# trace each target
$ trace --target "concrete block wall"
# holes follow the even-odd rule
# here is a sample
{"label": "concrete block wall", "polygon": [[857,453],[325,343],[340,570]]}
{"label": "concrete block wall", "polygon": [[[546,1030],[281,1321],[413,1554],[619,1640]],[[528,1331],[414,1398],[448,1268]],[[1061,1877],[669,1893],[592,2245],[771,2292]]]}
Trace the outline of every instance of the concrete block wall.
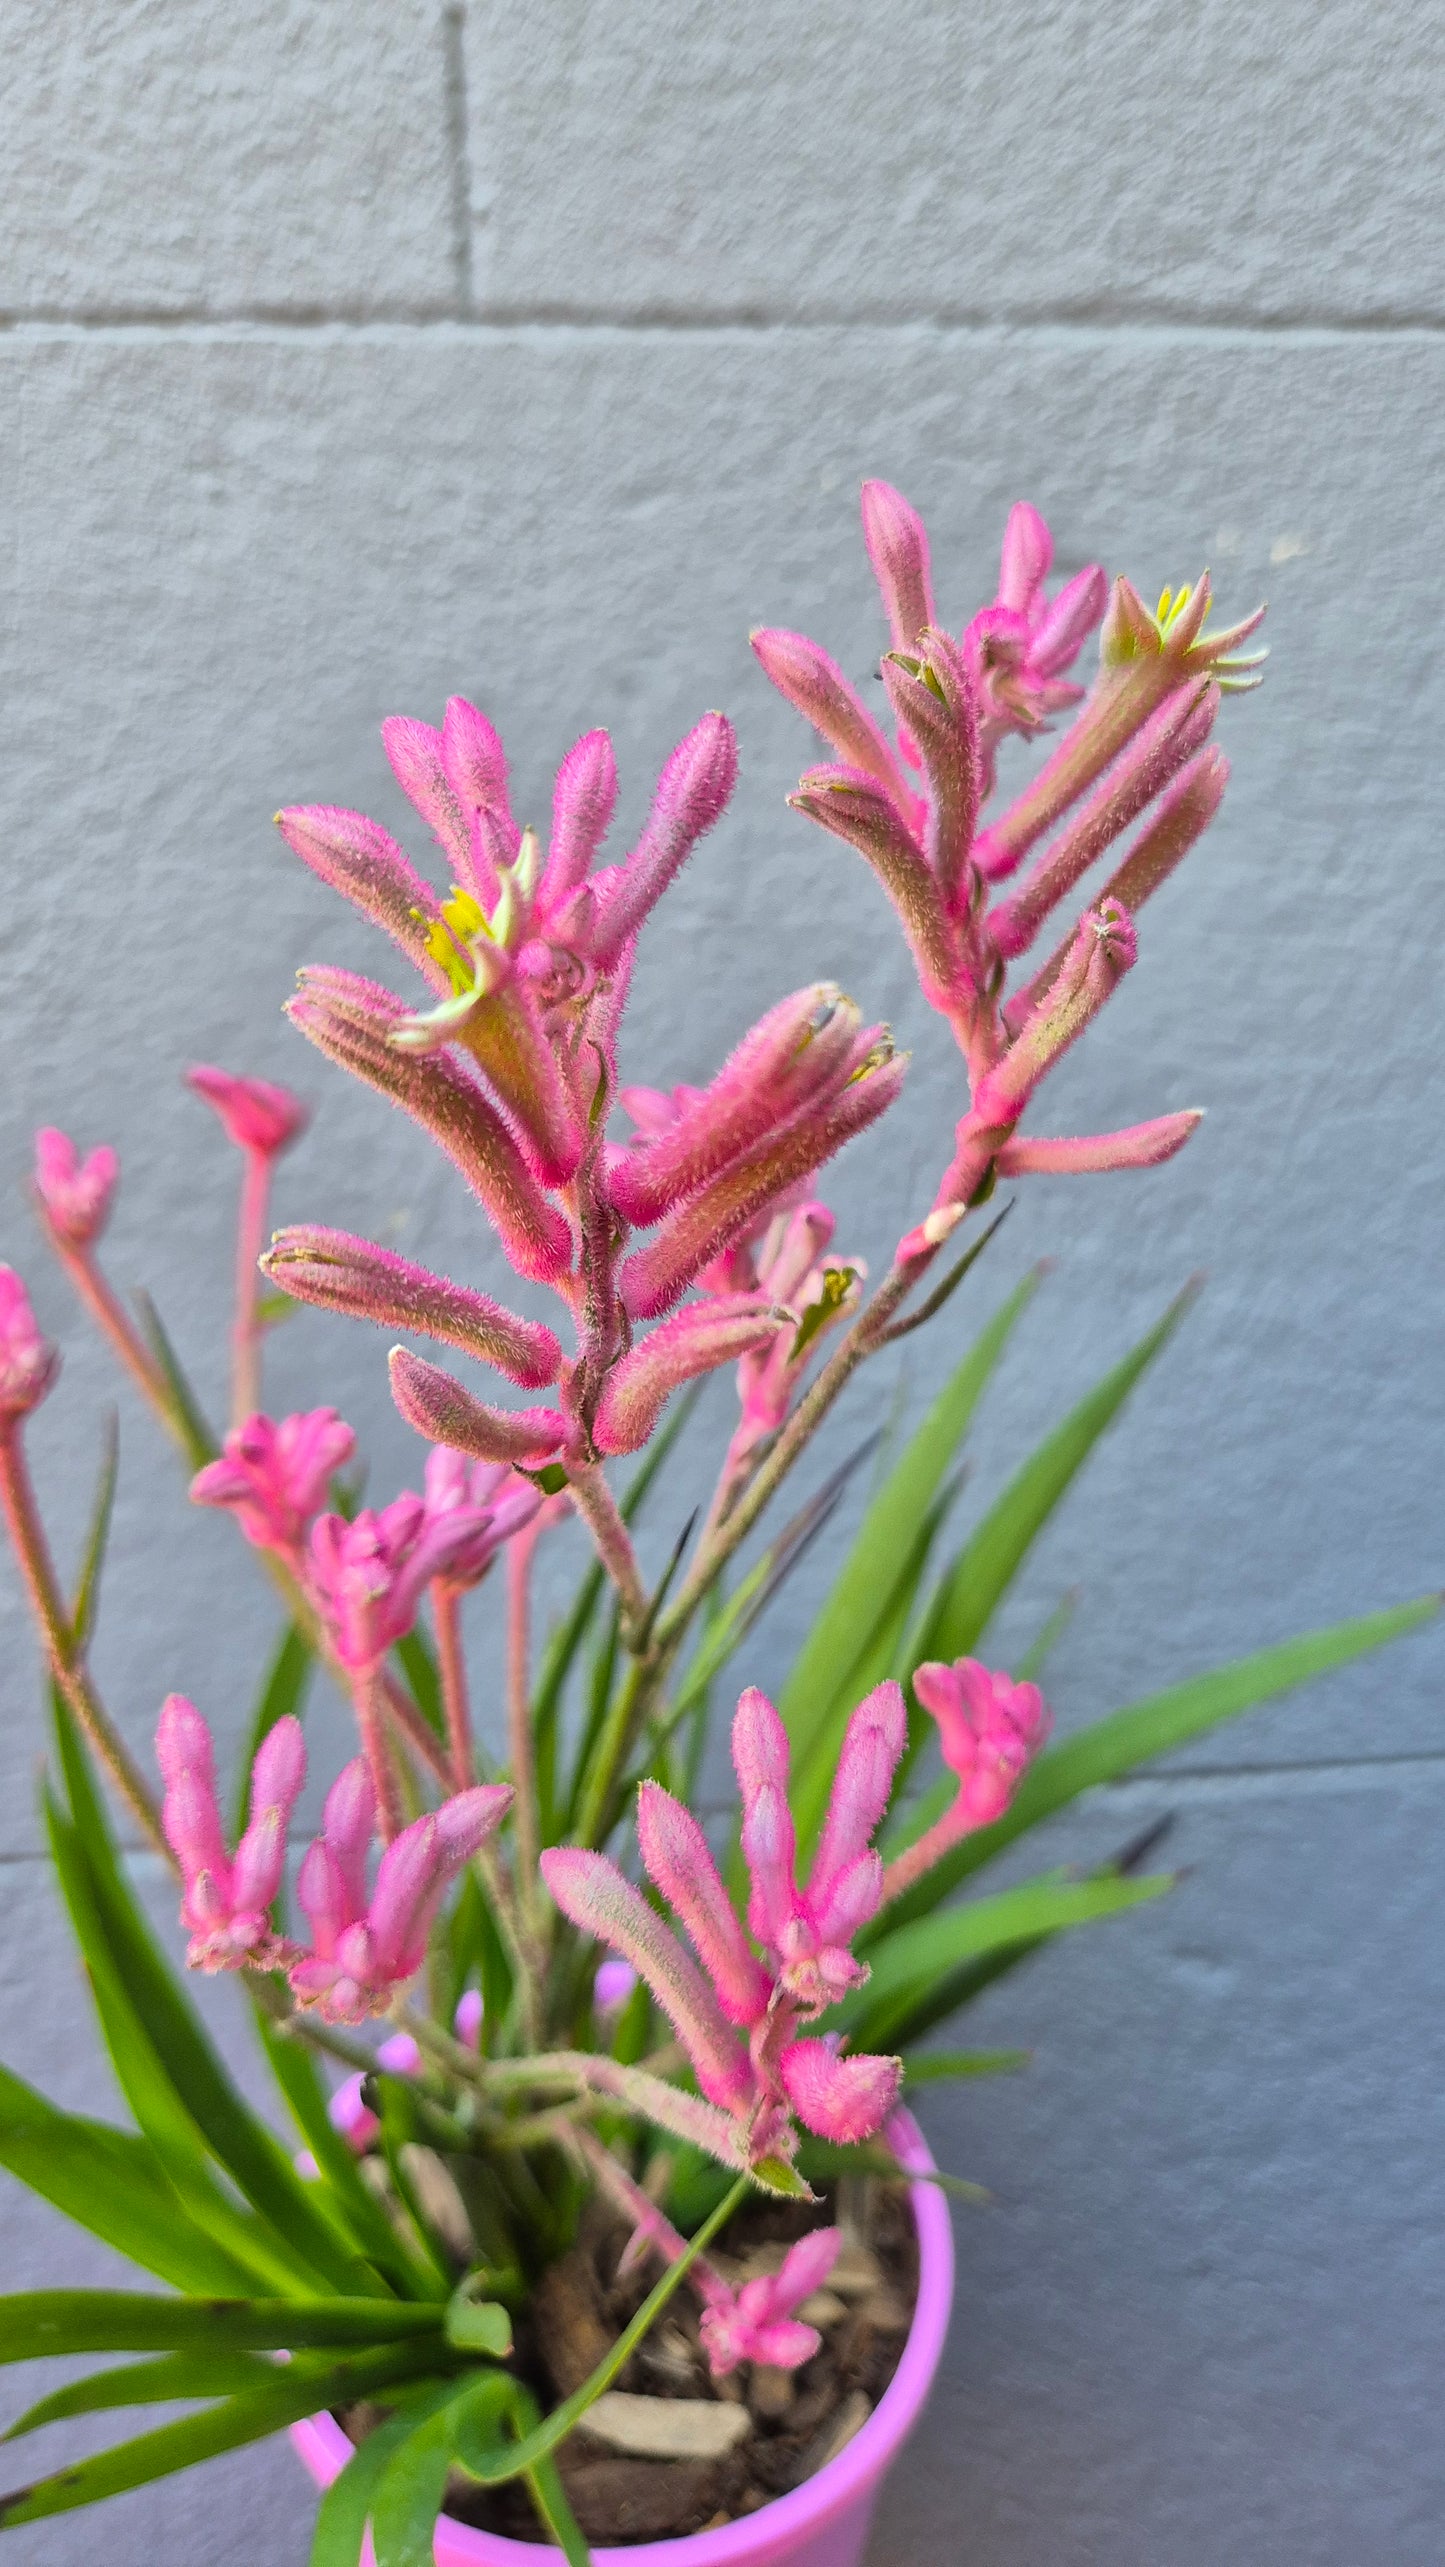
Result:
{"label": "concrete block wall", "polygon": [[[491,1261],[420,1144],[305,1055],[278,1015],[298,963],[371,953],[267,827],[281,799],[351,801],[405,827],[375,726],[464,690],[501,720],[527,808],[585,723],[614,729],[632,819],[668,746],[708,703],[735,714],[744,771],[736,806],[667,901],[634,1006],[632,1074],[701,1077],[752,1013],[802,978],[834,973],[915,1046],[908,1098],[833,1187],[847,1242],[879,1260],[935,1164],[957,1083],[866,874],[782,807],[808,744],[750,662],[751,624],[797,623],[863,675],[879,640],[855,519],[858,480],[882,472],[925,509],[949,620],[986,595],[1007,504],[1030,495],[1055,524],[1062,570],[1097,556],[1156,588],[1211,563],[1227,609],[1271,597],[1269,685],[1225,716],[1235,783],[1209,843],[1148,917],[1139,972],[1056,1084],[1062,1129],[1203,1102],[1211,1116],[1184,1159],[1150,1179],[1031,1185],[973,1295],[973,1319],[1039,1254],[1059,1261],[981,1424],[973,1502],[1199,1266],[1203,1301],[1031,1563],[1001,1649],[1077,1585],[1083,1600],[1050,1679],[1063,1726],[1294,1629],[1417,1593],[1441,1578],[1442,1178],[1439,523],[1445,418],[1438,9],[1147,0],[815,5],[269,0],[230,14],[197,0],[14,0],[7,19],[0,311],[0,685],[6,747],[0,1249],[29,1270],[68,1371],[33,1441],[59,1536],[77,1539],[107,1373],[30,1238],[18,1191],[38,1120],[118,1142],[126,1165],[113,1269],[156,1282],[184,1355],[218,1395],[235,1172],[176,1072],[196,1056],[293,1079],[319,1106],[279,1208],[374,1230],[486,1280]],[[1431,1633],[1213,1739],[1059,1829],[1057,1858],[1086,1861],[1167,1808],[1188,1879],[1170,1902],[1050,1955],[989,1998],[979,2038],[1029,2044],[1032,2072],[929,2105],[941,2162],[991,2185],[993,2208],[961,2214],[958,2320],[932,2413],[880,2521],[871,2566],[1436,2567],[1440,2514],[1442,1641]],[[137,1746],[173,1683],[239,1734],[270,1623],[224,1526],[186,1514],[158,1439],[122,1397],[125,1478],[98,1667]],[[107,2094],[37,1847],[34,1660],[11,1581],[0,1572],[0,2057],[71,2101]],[[310,2505],[287,2455],[267,2451],[10,2539],[17,2567],[70,2567],[103,2540],[116,2566],[301,2567]],[[305,1318],[276,1341],[275,1400],[333,1398],[362,1427],[382,1489],[416,1471],[366,1335]],[[0,2202],[8,2277],[79,2278],[100,2260],[9,2191]],[[809,1601],[802,1589],[758,1636],[757,1677],[782,1668]],[[912,1349],[903,1395],[918,1401],[961,1334]],[[891,1409],[892,1379],[863,1392],[847,1431]],[[344,1733],[318,1706],[318,1763]]]}

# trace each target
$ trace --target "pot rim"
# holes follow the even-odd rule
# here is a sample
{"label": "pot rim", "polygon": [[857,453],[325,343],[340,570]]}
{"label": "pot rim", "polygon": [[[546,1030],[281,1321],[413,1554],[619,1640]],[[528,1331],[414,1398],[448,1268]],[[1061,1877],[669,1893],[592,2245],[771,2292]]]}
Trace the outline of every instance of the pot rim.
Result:
{"label": "pot rim", "polygon": [[[912,2116],[900,2110],[890,2121],[886,2135],[902,2166],[915,2176],[910,2195],[919,2244],[919,2286],[913,2320],[899,2365],[872,2414],[840,2453],[806,2481],[750,2514],[713,2529],[637,2544],[592,2549],[593,2560],[616,2567],[781,2567],[781,2543],[811,2535],[868,2499],[913,2428],[931,2389],[946,2337],[953,2297],[954,2255],[951,2220],[933,2158]],[[550,2546],[520,2542],[445,2517],[446,2567],[544,2567],[561,2554]],[[338,2475],[354,2447],[329,2411],[291,2426],[290,2440],[313,2478],[324,2488]]]}

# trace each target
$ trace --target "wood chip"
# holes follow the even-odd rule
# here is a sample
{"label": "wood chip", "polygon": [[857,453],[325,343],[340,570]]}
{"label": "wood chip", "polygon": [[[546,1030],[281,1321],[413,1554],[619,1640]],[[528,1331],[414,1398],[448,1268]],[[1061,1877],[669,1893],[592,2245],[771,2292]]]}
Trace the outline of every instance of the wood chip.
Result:
{"label": "wood chip", "polygon": [[802,2322],[821,2330],[836,2324],[846,2316],[847,2310],[844,2300],[825,2287],[812,2294],[797,2310],[796,2314]]}
{"label": "wood chip", "polygon": [[595,2401],[581,2420],[579,2429],[620,2453],[636,2458],[718,2460],[747,2438],[752,2426],[747,2408],[708,2399],[664,2399],[617,2391],[606,2391]]}
{"label": "wood chip", "polygon": [[911,2323],[909,2313],[892,2293],[883,2288],[863,2300],[857,2311],[858,2320],[883,2333],[893,2334],[905,2332]]}
{"label": "wood chip", "polygon": [[867,2421],[872,2412],[872,2402],[864,2392],[856,2390],[850,2393],[835,2418],[831,2419],[809,2457],[806,2474],[811,2475],[837,2457]]}
{"label": "wood chip", "polygon": [[576,2247],[543,2271],[534,2290],[533,2311],[542,2355],[559,2397],[571,2396],[612,2349],[616,2334],[604,2324],[598,2306],[595,2279],[587,2257]]}
{"label": "wood chip", "polygon": [[827,2278],[827,2289],[845,2299],[865,2297],[883,2284],[884,2272],[878,2259],[865,2245],[849,2242],[841,2249]]}
{"label": "wood chip", "polygon": [[790,2412],[796,2400],[796,2385],[794,2373],[782,2367],[756,2363],[752,2367],[748,2401],[755,2415],[769,2423],[780,2423]]}

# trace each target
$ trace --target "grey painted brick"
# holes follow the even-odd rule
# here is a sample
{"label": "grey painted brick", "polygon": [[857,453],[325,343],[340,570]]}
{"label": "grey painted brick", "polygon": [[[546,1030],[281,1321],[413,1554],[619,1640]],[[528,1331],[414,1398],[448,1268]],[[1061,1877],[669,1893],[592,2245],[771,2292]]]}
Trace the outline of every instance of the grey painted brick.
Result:
{"label": "grey painted brick", "polygon": [[903,11],[876,0],[816,0],[781,10],[765,1],[621,0],[519,11],[498,0],[471,0],[468,51],[480,288],[496,310],[870,318],[884,314],[1432,317],[1445,308],[1440,226],[1442,17],[1423,0],[1378,18],[1347,0],[1295,0],[1264,12],[1243,0],[1132,0],[1102,10],[1085,0],[929,0]]}
{"label": "grey painted brick", "polygon": [[6,220],[0,246],[0,313],[101,313],[449,309],[457,292],[455,206],[442,12],[435,0],[253,0],[244,9],[219,9],[205,0],[104,0],[97,6],[16,0],[6,17],[6,80],[0,96],[0,148],[6,171]]}
{"label": "grey painted brick", "polygon": [[[708,702],[734,708],[744,749],[739,803],[670,895],[639,976],[626,1063],[640,1077],[703,1076],[754,1012],[817,972],[835,973],[916,1048],[910,1090],[887,1137],[857,1145],[829,1182],[846,1241],[877,1265],[932,1186],[959,1080],[865,869],[782,807],[809,745],[750,662],[748,626],[792,617],[863,675],[880,644],[852,496],[864,470],[890,471],[929,512],[946,614],[984,594],[1007,501],[1032,490],[1056,521],[1066,567],[1092,549],[1159,584],[1213,554],[1227,607],[1273,592],[1269,684],[1225,717],[1236,782],[1212,841],[1145,920],[1139,971],[1051,1088],[1050,1123],[1084,1130],[1199,1101],[1211,1116],[1184,1159],[1153,1177],[1031,1184],[971,1298],[906,1367],[915,1402],[1008,1282],[1043,1252],[1061,1259],[980,1422],[973,1508],[1196,1266],[1212,1271],[1208,1294],[1033,1564],[994,1645],[1012,1650],[1070,1584],[1085,1594],[1050,1680],[1065,1724],[1295,1630],[1438,1583],[1440,1067],[1432,1030],[1442,898],[1431,753],[1440,720],[1433,551],[1417,491],[1439,457],[1443,352],[1417,342],[1179,344],[1144,335],[377,333],[330,336],[10,339],[0,350],[0,410],[17,464],[6,516],[13,576],[0,668],[11,724],[8,863],[37,869],[2,965],[10,1050],[0,1180],[11,1206],[37,1121],[119,1141],[127,1169],[111,1260],[122,1283],[150,1274],[208,1397],[219,1405],[236,1168],[177,1072],[197,1055],[293,1078],[321,1113],[281,1180],[277,1210],[381,1231],[495,1288],[503,1275],[443,1163],[378,1104],[320,1066],[278,1017],[295,965],[319,955],[385,969],[373,939],[293,864],[266,823],[281,798],[348,799],[404,825],[374,730],[387,709],[432,712],[460,685],[500,717],[526,811],[539,812],[560,749],[599,717],[617,730],[629,823],[665,750]],[[233,1737],[245,1719],[274,1608],[223,1524],[185,1511],[167,1452],[125,1400],[126,1479],[98,1663],[138,1749],[167,1686],[188,1687]],[[1440,1641],[1431,1634],[1196,1749],[1194,1762],[1440,1750]],[[379,1338],[308,1315],[276,1339],[272,1396],[289,1406],[329,1396],[361,1426],[380,1493],[415,1477],[420,1452],[386,1401]],[[0,1243],[36,1274],[70,1371],[31,1439],[64,1547],[79,1541],[106,1371],[14,1209]],[[31,1843],[32,1687],[13,1585],[7,1579],[0,1843]],[[748,1674],[778,1677],[827,1564],[820,1556],[757,1639]],[[837,1451],[892,1399],[884,1367],[840,1424]],[[662,1549],[683,1509],[682,1485],[651,1531]],[[1126,454],[1113,430],[1126,399],[1141,421]]]}

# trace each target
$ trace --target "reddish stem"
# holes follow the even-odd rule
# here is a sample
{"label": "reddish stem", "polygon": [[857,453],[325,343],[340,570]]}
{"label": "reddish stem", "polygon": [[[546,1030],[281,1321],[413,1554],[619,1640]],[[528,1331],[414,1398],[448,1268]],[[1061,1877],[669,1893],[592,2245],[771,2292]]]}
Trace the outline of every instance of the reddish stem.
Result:
{"label": "reddish stem", "polygon": [[461,1589],[443,1579],[432,1581],[431,1592],[441,1688],[449,1739],[452,1788],[460,1793],[476,1780],[469,1696],[460,1621]]}
{"label": "reddish stem", "polygon": [[377,1806],[379,1830],[384,1844],[391,1843],[405,1822],[399,1784],[387,1736],[388,1699],[384,1673],[380,1665],[351,1671],[352,1699],[363,1749],[366,1756]]}
{"label": "reddish stem", "polygon": [[263,1249],[270,1183],[271,1153],[257,1149],[246,1149],[237,1235],[235,1316],[233,1321],[232,1424],[238,1427],[259,1408],[262,1329],[258,1321],[258,1261]]}

